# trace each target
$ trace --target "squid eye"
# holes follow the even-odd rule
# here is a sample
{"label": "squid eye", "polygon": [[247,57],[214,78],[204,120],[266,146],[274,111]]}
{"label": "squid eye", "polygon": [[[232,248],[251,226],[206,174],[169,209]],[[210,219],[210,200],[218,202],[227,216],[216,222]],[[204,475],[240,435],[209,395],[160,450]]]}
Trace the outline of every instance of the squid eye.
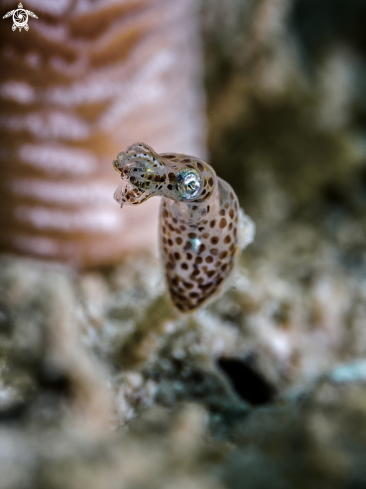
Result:
{"label": "squid eye", "polygon": [[198,194],[200,190],[201,186],[201,180],[199,174],[194,170],[183,170],[177,174],[177,189],[179,193],[180,197],[187,199],[191,199],[195,198]]}

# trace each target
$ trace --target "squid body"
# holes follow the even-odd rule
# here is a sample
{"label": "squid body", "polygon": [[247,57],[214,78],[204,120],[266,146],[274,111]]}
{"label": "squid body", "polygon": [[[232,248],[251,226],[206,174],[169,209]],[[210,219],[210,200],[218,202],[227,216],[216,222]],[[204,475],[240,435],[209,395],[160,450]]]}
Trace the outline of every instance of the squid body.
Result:
{"label": "squid body", "polygon": [[196,157],[172,153],[158,154],[150,147],[143,143],[135,143],[124,152],[118,154],[113,166],[121,175],[122,183],[116,190],[114,198],[121,205],[137,205],[154,196],[162,196],[160,215],[160,239],[162,259],[165,267],[165,276],[172,301],[176,308],[183,312],[194,311],[220,292],[233,269],[240,251],[253,240],[255,229],[253,221],[240,209],[237,197],[229,184],[217,176],[213,168],[208,164]]}

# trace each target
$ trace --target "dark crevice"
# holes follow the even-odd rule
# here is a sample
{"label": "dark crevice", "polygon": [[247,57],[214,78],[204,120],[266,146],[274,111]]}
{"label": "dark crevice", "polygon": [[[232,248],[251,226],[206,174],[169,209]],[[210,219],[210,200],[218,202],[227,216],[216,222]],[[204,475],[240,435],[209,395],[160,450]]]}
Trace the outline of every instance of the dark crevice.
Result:
{"label": "dark crevice", "polygon": [[48,392],[53,393],[65,398],[70,398],[72,394],[72,386],[71,379],[62,371],[55,370],[53,371],[45,369],[42,365],[37,374],[38,385],[40,389]]}
{"label": "dark crevice", "polygon": [[26,414],[28,407],[25,402],[19,402],[15,404],[1,409],[0,410],[0,423],[3,423],[7,424],[12,423],[19,422],[23,420]]}
{"label": "dark crevice", "polygon": [[217,360],[217,367],[223,372],[238,395],[244,400],[253,405],[260,405],[269,403],[274,399],[275,393],[274,387],[256,371],[242,360],[233,358],[221,358]]}

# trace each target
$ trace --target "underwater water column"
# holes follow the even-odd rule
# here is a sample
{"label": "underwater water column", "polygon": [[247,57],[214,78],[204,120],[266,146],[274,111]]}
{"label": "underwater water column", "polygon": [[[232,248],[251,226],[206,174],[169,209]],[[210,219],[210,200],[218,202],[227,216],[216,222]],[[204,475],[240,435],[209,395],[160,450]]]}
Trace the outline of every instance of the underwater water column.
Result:
{"label": "underwater water column", "polygon": [[[160,151],[175,151],[205,157],[205,134],[204,101],[201,79],[202,66],[198,22],[197,2],[193,0],[64,0],[55,2],[29,0],[23,5],[39,17],[28,19],[29,30],[12,30],[12,17],[1,20],[0,39],[0,61],[2,68],[0,76],[0,252],[18,253],[72,264],[78,267],[114,263],[128,253],[145,248],[155,249],[157,245],[157,208],[160,199],[152,199],[142,207],[120,209],[112,197],[120,179],[111,164],[117,153],[136,141],[143,141]],[[1,17],[16,7],[14,1],[5,0],[1,6]]]}

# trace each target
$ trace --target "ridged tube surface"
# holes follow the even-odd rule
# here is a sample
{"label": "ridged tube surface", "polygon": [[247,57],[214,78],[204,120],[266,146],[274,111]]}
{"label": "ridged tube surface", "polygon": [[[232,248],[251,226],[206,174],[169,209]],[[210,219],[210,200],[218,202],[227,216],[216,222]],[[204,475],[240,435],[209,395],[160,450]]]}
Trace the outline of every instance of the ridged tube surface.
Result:
{"label": "ridged tube surface", "polygon": [[[203,105],[200,48],[195,0],[121,0],[117,1],[63,0],[55,2],[30,0],[22,5],[37,15],[38,19],[28,18],[29,31],[12,31],[12,18],[1,20],[0,39],[0,160],[1,168],[0,191],[0,252],[13,252],[86,266],[113,263],[132,251],[147,247],[156,248],[159,199],[153,199],[145,206],[120,210],[112,197],[119,178],[110,165],[116,153],[136,140],[145,141],[161,152],[175,151],[205,157]],[[13,0],[2,2],[0,14],[16,8]]]}

